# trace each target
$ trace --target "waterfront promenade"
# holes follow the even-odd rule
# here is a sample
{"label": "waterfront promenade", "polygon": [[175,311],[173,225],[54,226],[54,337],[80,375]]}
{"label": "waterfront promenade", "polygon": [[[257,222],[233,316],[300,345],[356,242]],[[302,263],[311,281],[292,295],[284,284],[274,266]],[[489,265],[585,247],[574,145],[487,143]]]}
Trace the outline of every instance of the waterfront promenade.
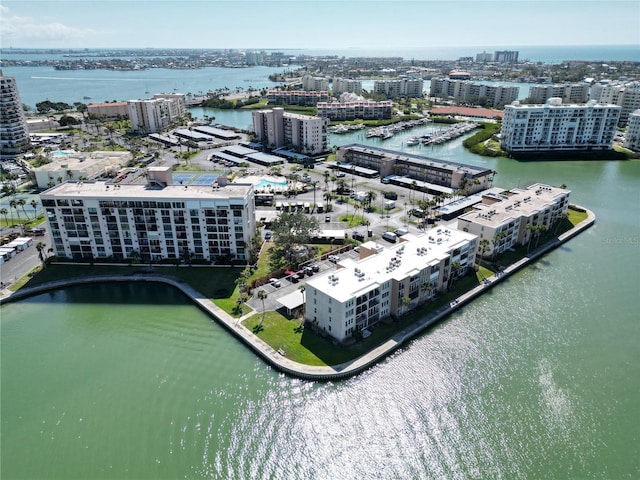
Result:
{"label": "waterfront promenade", "polygon": [[24,288],[13,293],[3,290],[0,305],[48,291],[78,284],[114,282],[159,282],[171,285],[179,289],[204,311],[210,315],[238,339],[242,341],[265,361],[278,370],[292,376],[309,380],[327,381],[350,377],[363,371],[382,360],[405,343],[451,313],[467,304],[508,277],[569,240],[595,223],[595,215],[590,211],[585,209],[588,217],[568,231],[535,249],[523,258],[490,277],[474,288],[464,293],[449,303],[426,315],[365,354],[349,362],[332,366],[314,366],[297,363],[279,353],[242,325],[242,321],[256,313],[252,311],[241,318],[234,318],[186,283],[171,276],[149,273],[136,273],[124,275],[112,275],[81,277],[50,282],[30,288]]}

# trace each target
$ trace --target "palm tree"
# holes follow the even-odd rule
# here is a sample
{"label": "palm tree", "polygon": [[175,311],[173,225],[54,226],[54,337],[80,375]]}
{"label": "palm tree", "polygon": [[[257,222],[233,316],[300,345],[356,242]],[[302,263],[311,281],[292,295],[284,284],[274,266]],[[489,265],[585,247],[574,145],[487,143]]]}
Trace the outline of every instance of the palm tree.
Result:
{"label": "palm tree", "polygon": [[367,209],[370,210],[371,208],[372,203],[374,202],[377,197],[377,194],[373,191],[369,190],[371,191],[367,191],[366,196]]}
{"label": "palm tree", "polygon": [[333,197],[332,193],[328,191],[323,194],[323,197],[327,203],[327,210],[330,211],[331,209],[331,201]]}
{"label": "palm tree", "polygon": [[407,308],[411,302],[411,300],[408,295],[407,297],[406,295],[401,298],[401,304],[403,309],[402,314],[406,314],[407,312]]}
{"label": "palm tree", "polygon": [[315,209],[316,201],[316,189],[319,183],[318,181],[312,181],[311,184],[313,188],[313,201],[314,207]]}
{"label": "palm tree", "polygon": [[453,282],[457,277],[459,270],[460,272],[461,266],[460,262],[456,261],[453,261],[451,265],[451,272],[449,277],[449,281],[448,288],[451,288]]}
{"label": "palm tree", "polygon": [[[18,224],[20,224],[21,223],[18,208],[18,201],[14,199],[11,199],[9,203],[11,209],[12,207],[16,212],[18,219]],[[13,221],[13,217],[12,215],[12,219]]]}
{"label": "palm tree", "polygon": [[303,314],[303,318],[304,320],[305,312],[305,292],[306,288],[304,284],[303,284],[298,287],[299,292],[300,291],[302,295],[303,304],[302,302]]}
{"label": "palm tree", "polygon": [[26,201],[22,198],[21,198],[17,200],[17,205],[20,206],[20,207],[25,215],[26,219],[26,221],[29,221],[28,215],[25,209]]}
{"label": "palm tree", "polygon": [[38,203],[34,198],[30,203],[31,206],[34,210],[34,216],[33,218],[35,219],[37,215],[37,211]]}
{"label": "palm tree", "polygon": [[42,262],[43,268],[46,268],[46,257],[44,252],[46,248],[46,244],[42,242],[38,242],[36,245],[36,249],[37,249],[40,260]]}
{"label": "palm tree", "polygon": [[563,222],[569,218],[569,216],[567,212],[562,212],[557,216],[555,228],[554,232],[554,236],[557,233],[558,229]]}
{"label": "palm tree", "polygon": [[490,243],[488,239],[482,239],[479,243],[479,255],[477,259],[478,261],[477,263],[479,264],[479,261],[487,251],[488,251],[490,247]]}
{"label": "palm tree", "polygon": [[325,189],[328,190],[329,186],[330,171],[325,171],[324,173],[324,177]]}
{"label": "palm tree", "polygon": [[501,242],[507,235],[503,230],[495,235],[492,242],[493,242],[493,253],[492,253],[494,260],[498,252],[497,251],[498,246]]}
{"label": "palm tree", "polygon": [[4,216],[5,218],[5,222],[8,226],[9,225],[8,218],[8,214],[9,212],[7,208],[4,208],[0,209],[0,214]]}
{"label": "palm tree", "polygon": [[263,310],[261,319],[259,325],[262,326],[265,316],[266,311],[265,308],[265,299],[267,298],[268,294],[265,290],[262,289],[257,291],[257,298],[261,300],[262,302],[262,310]]}

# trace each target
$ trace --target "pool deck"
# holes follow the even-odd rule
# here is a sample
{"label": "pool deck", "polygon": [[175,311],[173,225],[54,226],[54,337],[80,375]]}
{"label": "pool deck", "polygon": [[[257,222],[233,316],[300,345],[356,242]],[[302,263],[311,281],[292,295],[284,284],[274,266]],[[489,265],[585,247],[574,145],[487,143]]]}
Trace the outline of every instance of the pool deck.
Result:
{"label": "pool deck", "polygon": [[331,366],[312,366],[294,362],[274,349],[242,325],[242,321],[256,313],[253,311],[239,318],[234,318],[186,283],[172,276],[134,272],[128,275],[111,275],[82,277],[57,281],[19,290],[13,294],[5,290],[0,300],[0,305],[12,301],[21,299],[51,290],[79,284],[113,282],[159,282],[171,285],[179,289],[193,300],[196,305],[209,314],[237,338],[243,342],[265,361],[277,370],[292,376],[309,380],[328,381],[351,377],[369,368],[385,358],[415,336],[422,333],[428,328],[481,295],[510,276],[566,242],[595,223],[595,215],[590,211],[585,209],[588,217],[563,234],[542,245],[500,272],[486,279],[483,283],[464,293],[449,303],[430,313],[391,337],[367,353],[349,362]]}

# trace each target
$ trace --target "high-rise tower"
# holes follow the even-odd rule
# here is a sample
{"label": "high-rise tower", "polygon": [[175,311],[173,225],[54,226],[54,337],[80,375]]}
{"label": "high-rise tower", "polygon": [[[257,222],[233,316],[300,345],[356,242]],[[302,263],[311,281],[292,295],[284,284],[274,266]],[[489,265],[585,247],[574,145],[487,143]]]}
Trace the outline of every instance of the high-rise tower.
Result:
{"label": "high-rise tower", "polygon": [[22,106],[14,77],[5,77],[0,69],[0,154],[9,156],[21,153],[30,148],[29,134]]}

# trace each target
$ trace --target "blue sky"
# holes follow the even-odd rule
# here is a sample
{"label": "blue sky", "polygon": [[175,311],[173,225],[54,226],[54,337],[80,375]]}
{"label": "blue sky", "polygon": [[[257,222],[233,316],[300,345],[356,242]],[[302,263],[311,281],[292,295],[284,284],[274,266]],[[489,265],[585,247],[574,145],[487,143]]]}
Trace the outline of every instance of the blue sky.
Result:
{"label": "blue sky", "polygon": [[547,0],[473,1],[451,0],[292,0],[278,1],[156,0],[152,1],[88,0],[67,1],[0,0],[0,46],[17,48],[57,47],[74,48],[301,48],[318,49],[471,46],[499,45],[510,46],[543,45],[630,45],[640,45],[640,0]]}

